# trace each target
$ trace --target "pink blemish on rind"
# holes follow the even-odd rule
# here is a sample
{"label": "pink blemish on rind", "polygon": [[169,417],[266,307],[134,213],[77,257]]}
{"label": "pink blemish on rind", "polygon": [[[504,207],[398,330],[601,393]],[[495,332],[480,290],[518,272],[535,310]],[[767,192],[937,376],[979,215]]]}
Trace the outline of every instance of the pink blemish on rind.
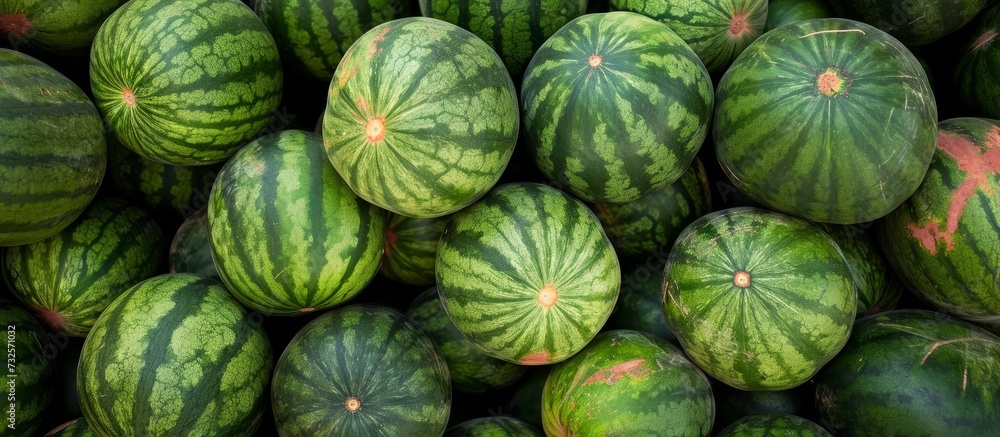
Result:
{"label": "pink blemish on rind", "polygon": [[990,29],[978,37],[974,42],[971,47],[971,51],[977,51],[981,49],[986,45],[995,39],[998,34],[997,30]]}
{"label": "pink blemish on rind", "polygon": [[23,38],[30,32],[33,22],[32,20],[28,20],[25,14],[21,13],[22,14],[4,14],[0,15],[0,30],[9,33],[15,37]]}
{"label": "pink blemish on rind", "polygon": [[37,318],[53,329],[56,330],[61,330],[63,326],[64,322],[62,315],[58,312],[54,310],[46,309],[41,309],[36,311]]}
{"label": "pink blemish on rind", "polygon": [[595,373],[582,384],[584,386],[598,382],[603,382],[608,385],[612,385],[626,375],[630,375],[636,377],[640,377],[649,372],[651,369],[638,369],[647,361],[644,359],[633,360],[617,364],[609,368],[601,370]]}
{"label": "pink blemish on rind", "polygon": [[749,12],[740,12],[738,13],[734,13],[730,25],[729,32],[732,37],[741,37],[746,33],[750,32],[750,25],[748,20]]}
{"label": "pink blemish on rind", "polygon": [[542,365],[550,363],[551,356],[550,352],[546,351],[542,351],[533,353],[523,357],[518,361],[524,365]]}
{"label": "pink blemish on rind", "polygon": [[382,42],[386,39],[384,37],[389,30],[389,28],[385,26],[379,33],[372,41],[369,45],[369,59],[382,52],[382,49],[378,47],[378,43]]}

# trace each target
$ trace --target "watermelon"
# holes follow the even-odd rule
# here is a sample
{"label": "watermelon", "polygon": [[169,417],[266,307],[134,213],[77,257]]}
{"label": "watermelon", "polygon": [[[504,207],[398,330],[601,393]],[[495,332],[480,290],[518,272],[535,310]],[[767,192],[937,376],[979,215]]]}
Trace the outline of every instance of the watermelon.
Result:
{"label": "watermelon", "polygon": [[271,348],[266,335],[255,319],[215,279],[192,274],[169,274],[150,278],[134,286],[116,299],[99,318],[85,341],[78,369],[78,386],[84,419],[95,434],[117,436],[204,435],[251,435],[261,423],[265,404],[265,393],[273,360]]}
{"label": "watermelon", "polygon": [[135,284],[154,275],[165,257],[165,243],[162,231],[150,215],[143,210],[118,199],[103,199],[94,202],[77,221],[54,236],[35,243],[10,248],[3,263],[4,275],[12,291],[35,315],[51,329],[74,336],[85,337],[100,315],[113,300]]}
{"label": "watermelon", "polygon": [[583,15],[562,27],[538,49],[527,68],[521,90],[521,101],[528,147],[539,169],[556,185],[584,200],[597,203],[626,203],[668,186],[681,177],[705,139],[713,103],[711,79],[701,62],[685,42],[666,26],[630,11]]}
{"label": "watermelon", "polygon": [[664,309],[668,325],[694,363],[721,382],[743,390],[781,390],[798,386],[810,378],[844,346],[850,334],[856,311],[856,293],[851,270],[835,242],[820,228],[804,220],[771,211],[748,207],[741,207],[708,214],[695,221],[679,237],[667,261],[663,281]]}
{"label": "watermelon", "polygon": [[408,15],[408,0],[252,0],[255,11],[273,35],[282,57],[298,71],[328,82],[333,76],[342,56],[361,35],[375,26]]}
{"label": "watermelon", "polygon": [[186,219],[177,230],[173,238],[169,252],[170,273],[195,273],[220,278],[212,257],[207,209],[202,209]]}
{"label": "watermelon", "polygon": [[0,325],[6,330],[4,343],[5,359],[3,389],[3,428],[5,436],[19,437],[32,435],[46,417],[46,410],[52,402],[55,387],[51,383],[55,373],[55,362],[52,354],[57,352],[46,332],[28,312],[8,301],[0,298]]}
{"label": "watermelon", "polygon": [[392,280],[410,285],[423,286],[434,284],[434,265],[440,238],[451,216],[428,218],[414,218],[388,212],[385,234],[385,242],[379,274]]}
{"label": "watermelon", "polygon": [[700,160],[696,158],[680,178],[672,184],[648,194],[634,201],[621,204],[595,204],[593,209],[603,226],[617,253],[623,256],[642,255],[654,252],[661,248],[669,248],[683,229],[693,221],[711,210],[711,193],[705,169]]}
{"label": "watermelon", "polygon": [[513,83],[497,54],[475,35],[450,23],[423,17],[410,17],[379,25],[367,32],[346,52],[331,84],[323,125],[323,135],[330,161],[352,189],[363,199],[397,214],[422,218],[443,216],[465,207],[486,193],[498,180],[512,155],[519,127],[517,96]]}
{"label": "watermelon", "polygon": [[470,31],[486,42],[498,53],[513,78],[520,78],[536,50],[560,28],[568,22],[584,14],[588,5],[588,0],[549,0],[527,1],[516,0],[502,1],[474,0],[419,0],[421,15],[450,22]]}
{"label": "watermelon", "polygon": [[865,22],[886,32],[908,46],[917,46],[929,44],[959,29],[971,20],[988,4],[988,0],[836,0],[830,2],[838,16]]}
{"label": "watermelon", "polygon": [[99,28],[112,12],[127,0],[10,0],[0,3],[0,36],[4,36],[17,50],[22,43],[32,49],[60,56],[82,56],[88,54],[95,36]]}
{"label": "watermelon", "polygon": [[649,255],[644,259],[634,258],[622,260],[622,283],[616,307],[605,326],[604,330],[615,329],[628,329],[650,333],[675,345],[680,345],[667,324],[663,311],[661,286],[663,279],[663,271],[670,246],[666,246],[657,254],[663,256]]}
{"label": "watermelon", "polygon": [[339,305],[359,293],[376,274],[385,240],[384,212],[356,197],[325,158],[321,137],[310,132],[288,130],[259,138],[248,145],[229,160],[223,168],[210,195],[208,213],[211,246],[216,268],[233,295],[249,308],[268,314],[293,316]]}
{"label": "watermelon", "polygon": [[954,73],[959,100],[969,108],[970,114],[1000,120],[1000,89],[997,85],[1000,75],[996,72],[1000,66],[1000,44],[994,44],[1000,34],[1000,4],[985,10],[975,27],[973,36],[961,50],[962,56]]}
{"label": "watermelon", "polygon": [[833,436],[819,425],[804,418],[788,414],[779,415],[755,415],[747,416],[719,432],[718,437],[755,436],[778,436],[827,437]]}
{"label": "watermelon", "polygon": [[709,72],[716,73],[724,72],[732,62],[746,47],[763,33],[768,14],[768,0],[610,0],[610,6],[613,11],[631,11],[650,17],[665,24],[686,42],[702,61]]}
{"label": "watermelon", "polygon": [[677,348],[650,334],[626,330],[603,332],[576,356],[554,366],[545,384],[542,403],[543,424],[546,434],[552,436],[664,435],[668,429],[670,435],[708,436],[712,426],[714,411],[714,402],[710,386],[706,378]]}
{"label": "watermelon", "polygon": [[832,17],[832,12],[827,4],[826,0],[769,0],[768,7],[767,17],[764,30],[767,31],[790,24],[811,19],[826,18]]}
{"label": "watermelon", "polygon": [[528,365],[550,364],[564,360],[580,350],[597,334],[614,307],[620,286],[621,276],[618,259],[597,218],[583,203],[554,188],[534,183],[509,183],[496,188],[474,205],[454,215],[443,234],[436,261],[436,275],[439,292],[449,316],[461,332],[487,355],[510,362]]}
{"label": "watermelon", "polygon": [[51,236],[67,226],[80,215],[96,194],[100,186],[107,162],[107,149],[101,117],[94,105],[76,85],[63,75],[34,58],[10,50],[0,49],[0,71],[4,92],[0,96],[0,185],[0,246],[13,246],[31,243]]}
{"label": "watermelon", "polygon": [[528,368],[526,375],[513,386],[513,390],[506,403],[499,408],[498,413],[509,414],[537,428],[542,429],[541,410],[541,401],[545,383],[552,366],[533,366]]}
{"label": "watermelon", "polygon": [[267,125],[281,98],[282,73],[277,46],[264,25],[249,8],[238,0],[132,0],[114,12],[101,27],[94,41],[90,59],[91,86],[99,109],[120,142],[145,158],[175,165],[200,165],[224,161]]}
{"label": "watermelon", "polygon": [[444,433],[444,437],[542,437],[545,435],[540,432],[526,423],[518,419],[510,417],[497,416],[473,419],[463,422],[450,428]]}
{"label": "watermelon", "polygon": [[937,106],[924,71],[910,52],[891,36],[867,24],[841,19],[818,19],[799,22],[774,30],[752,43],[721,79],[717,89],[713,136],[719,161],[732,183],[763,206],[816,221],[839,224],[853,224],[874,220],[887,214],[915,191],[930,164],[936,132]]}
{"label": "watermelon", "polygon": [[908,435],[971,436],[994,435],[1000,427],[1000,372],[1000,338],[970,323],[941,314],[920,310],[897,310],[869,316],[858,321],[851,338],[844,350],[816,376],[816,401],[824,424],[833,432],[843,435]]}
{"label": "watermelon", "polygon": [[509,385],[523,376],[527,367],[510,363],[488,356],[482,352],[460,332],[449,318],[438,295],[436,288],[431,288],[418,296],[407,311],[407,315],[419,325],[438,348],[447,363],[453,387],[459,391],[478,393],[485,392]]}
{"label": "watermelon", "polygon": [[452,395],[448,369],[444,360],[432,342],[415,322],[395,310],[371,305],[352,305],[325,313],[305,326],[290,343],[278,361],[272,385],[272,405],[278,432],[283,436],[346,435],[439,436],[445,431],[450,413]]}
{"label": "watermelon", "polygon": [[713,429],[717,430],[724,429],[747,416],[756,415],[769,415],[773,416],[792,415],[811,419],[816,415],[814,407],[814,389],[809,383],[801,385],[792,389],[773,391],[748,391],[732,388],[726,384],[713,384],[713,393],[716,404],[716,415]]}
{"label": "watermelon", "polygon": [[1000,211],[1000,121],[980,118],[959,118],[942,121],[939,125],[936,154],[926,178],[915,194],[880,222],[879,237],[890,261],[911,291],[936,307],[959,317],[1000,327],[1000,250],[1000,224],[997,219]]}
{"label": "watermelon", "polygon": [[857,292],[857,318],[883,311],[895,309],[905,288],[883,252],[873,227],[874,223],[869,222],[861,225],[834,225],[820,224],[821,228],[836,242],[851,269]]}
{"label": "watermelon", "polygon": [[85,419],[81,417],[77,419],[72,420],[61,425],[47,433],[44,437],[92,437],[94,434],[87,425]]}

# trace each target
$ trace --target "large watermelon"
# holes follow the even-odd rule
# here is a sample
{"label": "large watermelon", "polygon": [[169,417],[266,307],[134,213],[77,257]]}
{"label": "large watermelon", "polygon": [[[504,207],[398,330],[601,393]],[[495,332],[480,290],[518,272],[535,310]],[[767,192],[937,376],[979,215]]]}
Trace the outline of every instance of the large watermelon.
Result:
{"label": "large watermelon", "polygon": [[718,160],[734,185],[767,207],[816,221],[843,224],[861,223],[882,217],[911,195],[920,183],[932,158],[937,119],[936,103],[923,69],[907,48],[886,33],[865,24],[836,18],[801,21],[772,31],[754,42],[735,62],[718,84],[713,132]]}
{"label": "large watermelon", "polygon": [[1000,196],[1000,121],[976,118],[960,118],[942,121],[939,126],[936,154],[924,182],[913,196],[881,221],[880,238],[887,255],[901,277],[915,294],[945,311],[966,319],[1000,326]]}
{"label": "large watermelon", "polygon": [[473,419],[463,422],[448,429],[442,437],[542,437],[543,434],[526,423],[516,418],[500,416]]}
{"label": "large watermelon", "polygon": [[805,382],[840,350],[847,341],[855,318],[856,294],[852,273],[836,243],[818,227],[804,220],[767,210],[744,207],[711,213],[695,221],[679,237],[667,261],[663,281],[664,309],[668,325],[692,360],[710,375],[731,386],[746,390],[780,390],[795,387]]}
{"label": "large watermelon", "polygon": [[983,12],[975,28],[973,35],[961,49],[963,54],[955,71],[955,77],[960,101],[970,109],[970,114],[993,119],[1000,119],[1000,69],[1000,44],[996,44],[1000,31],[1000,5],[996,5]]}
{"label": "large watermelon", "polygon": [[918,310],[898,310],[873,315],[858,321],[850,340],[842,352],[817,375],[816,400],[823,422],[830,429],[840,435],[882,435],[982,436],[995,435],[1000,425],[1000,338],[972,324],[941,314]]}
{"label": "large watermelon", "polygon": [[789,24],[810,19],[825,18],[830,18],[832,14],[826,0],[770,0],[768,3],[767,19],[765,25],[765,32]]}
{"label": "large watermelon", "polygon": [[566,24],[538,49],[527,68],[521,90],[521,100],[528,146],[541,172],[560,187],[587,201],[607,203],[629,202],[669,185],[681,177],[705,139],[713,103],[711,79],[701,62],[687,44],[664,24],[630,11],[584,15]]}
{"label": "large watermelon", "polygon": [[412,218],[393,213],[388,213],[387,224],[385,235],[386,240],[379,272],[383,276],[396,281],[411,285],[430,285],[434,283],[434,264],[441,236],[451,216],[446,216],[430,218]]}
{"label": "large watermelon", "polygon": [[598,220],[584,204],[565,193],[544,185],[529,183],[511,183],[496,188],[474,205],[454,215],[443,235],[436,263],[437,285],[446,310],[460,331],[487,355],[516,363],[532,365],[550,364],[564,360],[583,348],[597,333],[612,311],[620,286],[620,270],[617,257]]}
{"label": "large watermelon", "polygon": [[52,401],[55,388],[51,383],[54,378],[55,361],[52,354],[57,352],[46,333],[34,318],[25,310],[6,300],[0,298],[0,325],[5,331],[3,344],[4,357],[2,392],[2,427],[4,436],[23,437],[31,436],[47,416],[46,411]]}
{"label": "large watermelon", "polygon": [[246,5],[237,0],[131,0],[112,14],[97,33],[91,53],[90,71],[91,85],[98,107],[116,136],[123,144],[146,158],[176,165],[199,165],[223,161],[267,125],[281,98],[282,73],[277,46],[263,24]]}
{"label": "large watermelon", "polygon": [[718,433],[716,437],[772,436],[799,437],[832,437],[832,435],[821,426],[804,418],[788,414],[777,414],[773,415],[752,415],[744,417]]}
{"label": "large watermelon", "polygon": [[213,257],[219,274],[234,295],[248,307],[269,314],[298,315],[338,305],[358,294],[376,274],[385,238],[384,215],[382,211],[358,198],[343,181],[326,159],[321,137],[309,132],[289,130],[259,138],[241,150],[226,163],[215,184],[209,201],[208,216]]}
{"label": "large watermelon", "polygon": [[107,161],[107,150],[101,117],[91,101],[72,81],[34,58],[10,50],[0,49],[0,75],[3,91],[0,95],[0,220],[0,246],[11,246],[27,244],[49,237],[67,226],[80,215],[96,194],[103,178]]}
{"label": "large watermelon", "polygon": [[251,435],[261,423],[266,400],[265,394],[273,360],[271,347],[262,328],[216,279],[192,274],[171,274],[154,277],[135,285],[115,300],[99,318],[85,342],[78,370],[78,386],[84,418],[94,434],[106,436],[218,435]]}
{"label": "large watermelon", "polygon": [[112,301],[135,284],[154,275],[161,266],[166,254],[163,233],[152,217],[143,210],[118,199],[103,199],[94,202],[77,221],[54,236],[35,243],[9,248],[3,263],[3,273],[14,294],[42,321],[52,329],[74,336],[85,337],[99,316]]}
{"label": "large watermelon", "polygon": [[330,160],[351,188],[362,198],[394,213],[415,217],[436,217],[451,213],[468,205],[483,195],[496,183],[511,157],[519,128],[517,97],[513,82],[496,53],[475,35],[450,23],[423,17],[411,17],[380,25],[367,32],[346,52],[331,84],[323,126],[323,135]]}
{"label": "large watermelon", "polygon": [[649,334],[624,329],[601,334],[577,355],[553,367],[545,385],[542,402],[543,423],[546,434],[552,436],[658,436],[663,435],[708,436],[712,427],[714,412],[714,402],[710,385],[702,373],[675,347]]}
{"label": "large watermelon", "polygon": [[4,37],[16,49],[21,50],[20,44],[24,44],[32,49],[62,56],[82,56],[88,54],[95,36],[99,28],[111,13],[127,0],[7,0],[0,3],[0,37]]}
{"label": "large watermelon", "polygon": [[887,32],[908,46],[917,46],[931,43],[962,27],[971,20],[988,4],[990,0],[832,0],[831,4],[838,16],[865,22]]}
{"label": "large watermelon", "polygon": [[283,436],[326,436],[375,435],[416,437],[441,435],[446,427],[450,413],[452,395],[448,367],[432,342],[415,322],[395,310],[369,305],[353,305],[326,313],[305,326],[291,342],[280,358],[274,373],[272,388],[272,405],[278,432]]}
{"label": "large watermelon", "polygon": [[636,12],[652,18],[667,25],[683,39],[699,57],[710,72],[724,72],[732,62],[746,47],[763,33],[768,15],[768,0],[610,0],[611,10],[622,10]]}

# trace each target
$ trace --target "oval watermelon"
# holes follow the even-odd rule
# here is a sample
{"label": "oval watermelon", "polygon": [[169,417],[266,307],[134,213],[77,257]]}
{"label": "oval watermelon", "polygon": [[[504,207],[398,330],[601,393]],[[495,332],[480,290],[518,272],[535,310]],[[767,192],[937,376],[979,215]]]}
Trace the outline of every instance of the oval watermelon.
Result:
{"label": "oval watermelon", "polygon": [[212,257],[207,209],[203,208],[186,219],[177,230],[173,238],[169,251],[169,261],[170,273],[194,273],[221,279]]}
{"label": "oval watermelon", "polygon": [[5,436],[18,437],[26,437],[31,435],[47,417],[46,412],[53,399],[54,387],[51,383],[55,375],[55,363],[51,354],[56,351],[47,334],[34,318],[25,310],[0,297],[0,324],[6,332],[4,336],[5,364],[3,368],[3,421],[2,425]]}
{"label": "oval watermelon", "polygon": [[0,37],[6,36],[15,49],[19,50],[22,43],[32,49],[60,56],[82,56],[88,54],[96,34],[108,16],[128,0],[10,0],[0,3]]}

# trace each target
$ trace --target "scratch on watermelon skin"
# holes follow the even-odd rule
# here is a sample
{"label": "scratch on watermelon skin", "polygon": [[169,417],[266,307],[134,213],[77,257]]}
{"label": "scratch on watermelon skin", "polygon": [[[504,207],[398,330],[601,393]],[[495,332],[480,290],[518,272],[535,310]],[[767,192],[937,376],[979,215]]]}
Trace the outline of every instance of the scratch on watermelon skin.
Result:
{"label": "scratch on watermelon skin", "polygon": [[640,358],[617,364],[605,369],[602,369],[596,372],[583,383],[584,386],[599,382],[603,382],[608,385],[613,385],[614,383],[628,375],[635,377],[641,377],[650,371],[650,369],[638,369],[647,361]]}
{"label": "scratch on watermelon skin", "polygon": [[971,46],[971,51],[976,52],[982,49],[995,39],[998,33],[995,29],[989,29],[980,35],[974,42]]}

